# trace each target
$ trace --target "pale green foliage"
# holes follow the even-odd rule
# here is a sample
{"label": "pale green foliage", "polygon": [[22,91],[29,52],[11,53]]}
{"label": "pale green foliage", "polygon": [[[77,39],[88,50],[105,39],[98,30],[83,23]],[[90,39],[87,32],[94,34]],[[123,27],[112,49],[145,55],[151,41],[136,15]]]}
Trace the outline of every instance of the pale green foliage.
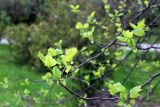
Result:
{"label": "pale green foliage", "polygon": [[78,5],[71,5],[73,4],[69,5],[69,7],[70,7],[72,12],[76,14],[80,11],[79,10],[80,6]]}
{"label": "pale green foliage", "polygon": [[[141,95],[138,93],[142,91],[141,86],[137,86],[133,88],[129,91],[119,82],[115,83],[111,82],[109,83],[108,84],[108,89],[109,87],[108,91],[109,91],[111,95],[118,95],[120,99],[120,101],[118,103],[119,106],[126,106],[127,107],[135,104],[135,99],[139,98],[137,97]],[[127,99],[127,98],[128,94],[130,98],[130,104],[126,105]]]}
{"label": "pale green foliage", "polygon": [[117,39],[128,44],[128,46],[129,46],[134,50],[132,51],[137,52],[136,43],[135,44],[136,38],[135,40],[134,35],[139,36],[140,37],[145,35],[145,31],[147,31],[147,28],[145,24],[145,19],[144,19],[140,21],[139,21],[137,25],[130,23],[130,25],[133,29],[133,31],[128,31],[130,30],[125,31],[125,29],[122,33],[123,36],[118,36]]}
{"label": "pale green foliage", "polygon": [[133,29],[134,29],[133,32],[136,36],[140,36],[140,37],[145,35],[145,27],[146,27],[145,23],[145,19],[144,19],[140,21],[139,21],[137,25],[137,26],[131,23],[132,24],[130,24]]}
{"label": "pale green foliage", "polygon": [[77,48],[70,48],[71,49],[67,49],[65,52],[66,56],[65,54],[65,62],[69,62],[73,60],[74,57],[77,53]]}
{"label": "pale green foliage", "polygon": [[55,56],[56,54],[55,50],[53,48],[49,48],[48,50],[48,54],[52,56]]}
{"label": "pale green foliage", "polygon": [[114,94],[121,92],[119,93],[127,91],[126,90],[126,89],[119,81],[118,83],[110,84],[108,85],[109,91],[111,95],[116,95]]}
{"label": "pale green foliage", "polygon": [[95,18],[95,11],[93,11],[87,18],[87,22],[90,23],[96,22],[95,21],[94,16]]}
{"label": "pale green foliage", "polygon": [[133,37],[133,33],[128,30],[127,31],[123,31],[122,33],[125,38],[131,39]]}
{"label": "pale green foliage", "polygon": [[81,22],[77,22],[76,26],[74,27],[77,29],[81,29],[83,26]]}
{"label": "pale green foliage", "polygon": [[72,66],[67,66],[65,72],[68,73],[72,68]]}
{"label": "pale green foliage", "polygon": [[120,36],[118,36],[117,39],[123,42],[127,42],[127,38]]}
{"label": "pale green foliage", "polygon": [[45,59],[45,56],[40,52],[38,52],[38,56],[44,63]]}
{"label": "pale green foliage", "polygon": [[129,46],[134,49],[132,50],[135,52],[137,52],[136,43],[135,45],[135,40],[133,38],[133,32],[130,32],[128,29],[127,31],[123,31],[122,34],[124,36],[118,36],[117,39],[124,42],[128,44],[128,46]]}
{"label": "pale green foliage", "polygon": [[52,71],[53,76],[56,80],[60,80],[62,72],[61,74],[61,72],[57,66],[55,66]]}
{"label": "pale green foliage", "polygon": [[54,59],[53,58],[51,55],[49,55],[45,56],[45,58],[44,65],[48,67],[52,67],[56,65],[57,63],[58,62]]}
{"label": "pale green foliage", "polygon": [[141,86],[137,86],[135,87],[130,90],[130,94],[129,97],[132,98],[136,98],[141,95],[138,93],[142,91]]}
{"label": "pale green foliage", "polygon": [[103,65],[101,65],[97,70],[93,71],[93,72],[95,78],[100,78],[104,73],[106,67]]}
{"label": "pale green foliage", "polygon": [[80,35],[84,38],[88,38],[91,42],[92,44],[93,42],[93,34],[95,30],[95,27],[90,27],[90,24],[95,22],[94,18],[95,16],[95,12],[92,12],[87,18],[87,23],[84,23],[84,24],[80,22],[77,22],[77,24],[75,26],[76,29],[80,30]]}
{"label": "pale green foliage", "polygon": [[49,68],[52,72],[53,73],[48,73],[44,76],[42,77],[43,79],[44,80],[50,84],[52,83],[52,78],[57,79],[55,80],[61,81],[65,86],[66,84],[66,79],[61,77],[63,72],[68,73],[72,70],[73,66],[70,64],[73,62],[73,58],[74,58],[78,51],[77,48],[70,48],[65,50],[65,54],[63,51],[64,50],[59,49],[49,48],[46,56],[44,56],[40,51],[38,54],[39,58],[41,59],[45,66]]}

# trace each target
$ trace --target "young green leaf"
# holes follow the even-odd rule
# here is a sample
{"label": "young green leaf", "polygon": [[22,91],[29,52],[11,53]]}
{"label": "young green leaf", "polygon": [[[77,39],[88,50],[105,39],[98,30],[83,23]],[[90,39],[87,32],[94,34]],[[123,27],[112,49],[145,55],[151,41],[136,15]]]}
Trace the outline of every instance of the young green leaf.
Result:
{"label": "young green leaf", "polygon": [[59,55],[63,53],[64,52],[60,49],[55,49],[56,56],[57,55]]}
{"label": "young green leaf", "polygon": [[89,28],[89,24],[87,23],[86,22],[83,26],[84,29],[88,29]]}
{"label": "young green leaf", "polygon": [[140,37],[145,35],[145,30],[141,28],[136,28],[138,29],[133,30],[133,32],[136,36],[140,36]]}
{"label": "young green leaf", "polygon": [[129,39],[133,37],[133,33],[128,30],[126,31],[124,31],[122,32],[123,36]]}
{"label": "young green leaf", "polygon": [[71,48],[66,50],[65,62],[69,62],[73,60],[74,57],[77,53],[77,48]]}
{"label": "young green leaf", "polygon": [[72,66],[68,66],[66,70],[65,71],[66,73],[70,73],[69,72],[72,68]]}
{"label": "young green leaf", "polygon": [[132,47],[133,49],[135,47],[135,43],[134,39],[128,39],[127,42],[128,46]]}
{"label": "young green leaf", "polygon": [[50,67],[55,66],[57,63],[58,62],[54,59],[53,59],[51,55],[47,55],[45,58],[44,64],[46,65],[44,66]]}
{"label": "young green leaf", "polygon": [[48,50],[48,54],[52,55],[50,56],[55,56],[56,54],[55,50],[53,48],[49,48]]}
{"label": "young green leaf", "polygon": [[39,50],[38,55],[38,56],[41,60],[42,61],[44,62],[45,61],[45,57]]}
{"label": "young green leaf", "polygon": [[60,80],[62,74],[58,67],[56,65],[52,70],[53,76],[56,80]]}
{"label": "young green leaf", "polygon": [[129,97],[132,98],[136,98],[141,95],[138,93],[142,91],[141,86],[137,86],[135,87],[130,90]]}
{"label": "young green leaf", "polygon": [[75,27],[77,29],[81,29],[83,26],[84,25],[80,22],[78,22]]}
{"label": "young green leaf", "polygon": [[126,89],[119,81],[118,83],[110,84],[109,84],[108,88],[109,86],[109,91],[111,95],[114,95],[119,92],[125,92],[126,90]]}
{"label": "young green leaf", "polygon": [[95,15],[95,11],[93,11],[87,18],[87,22],[89,23],[93,22],[94,17]]}
{"label": "young green leaf", "polygon": [[130,22],[130,26],[134,29],[138,28],[137,27],[135,24],[131,23]]}
{"label": "young green leaf", "polygon": [[120,36],[118,36],[117,39],[123,42],[127,42],[127,38]]}
{"label": "young green leaf", "polygon": [[117,91],[120,92],[125,92],[126,90],[126,88],[119,82],[112,85],[115,87],[116,87]]}
{"label": "young green leaf", "polygon": [[146,25],[145,24],[145,19],[144,19],[140,21],[139,21],[137,25],[138,28],[140,28],[144,29]]}

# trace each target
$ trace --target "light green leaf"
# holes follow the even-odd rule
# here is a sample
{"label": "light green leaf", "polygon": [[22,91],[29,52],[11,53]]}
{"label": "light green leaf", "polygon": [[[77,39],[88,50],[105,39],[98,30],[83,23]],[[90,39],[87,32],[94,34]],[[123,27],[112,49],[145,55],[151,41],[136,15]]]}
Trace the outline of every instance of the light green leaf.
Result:
{"label": "light green leaf", "polygon": [[135,24],[131,23],[130,22],[130,26],[134,29],[138,28],[137,27]]}
{"label": "light green leaf", "polygon": [[45,56],[40,52],[38,52],[38,56],[44,63],[45,59]]}
{"label": "light green leaf", "polygon": [[80,7],[80,5],[76,5],[75,8],[75,9],[79,9]]}
{"label": "light green leaf", "polygon": [[117,91],[120,92],[125,92],[126,90],[126,88],[119,82],[112,85],[115,87],[116,87]]}
{"label": "light green leaf", "polygon": [[72,68],[72,66],[68,66],[66,70],[65,71],[66,73],[70,73],[69,72]]}
{"label": "light green leaf", "polygon": [[120,95],[120,99],[122,100],[126,100],[127,99],[127,95],[128,95],[127,91],[123,92],[121,92]]}
{"label": "light green leaf", "polygon": [[50,56],[55,56],[56,54],[55,50],[53,48],[49,48],[48,50],[48,54],[52,55]]}
{"label": "light green leaf", "polygon": [[85,75],[84,78],[85,80],[89,80],[90,79],[90,75]]}
{"label": "light green leaf", "polygon": [[95,77],[101,77],[101,72],[99,71],[94,71],[93,73]]}
{"label": "light green leaf", "polygon": [[129,97],[132,98],[136,98],[141,95],[138,93],[142,91],[141,86],[137,86],[135,87],[130,90]]}
{"label": "light green leaf", "polygon": [[139,21],[137,25],[138,28],[140,28],[144,29],[145,27],[145,19],[144,19],[140,21]]}
{"label": "light green leaf", "polygon": [[67,85],[67,81],[65,79],[61,79],[62,84],[65,86]]}
{"label": "light green leaf", "polygon": [[95,15],[95,11],[93,11],[87,18],[87,22],[89,23],[93,21]]}
{"label": "light green leaf", "polygon": [[47,55],[45,58],[44,64],[46,65],[44,66],[50,67],[55,66],[57,63],[58,62],[54,59],[53,59],[51,55]]}
{"label": "light green leaf", "polygon": [[135,48],[137,47],[133,48],[133,52],[136,53],[137,52],[137,48]]}
{"label": "light green leaf", "polygon": [[123,36],[129,39],[133,37],[133,33],[128,30],[126,31],[124,31],[122,32]]}
{"label": "light green leaf", "polygon": [[135,43],[134,39],[128,39],[127,42],[128,46],[132,47],[133,49],[135,47]]}
{"label": "light green leaf", "polygon": [[118,36],[117,39],[123,42],[127,42],[127,38],[120,36]]}
{"label": "light green leaf", "polygon": [[119,92],[125,92],[126,90],[126,89],[119,81],[118,83],[110,84],[109,84],[108,88],[109,86],[109,91],[111,95],[114,95]]}
{"label": "light green leaf", "polygon": [[81,29],[83,26],[84,25],[80,22],[78,22],[75,27],[77,28],[75,29]]}
{"label": "light green leaf", "polygon": [[60,49],[55,49],[56,56],[57,55],[59,55],[63,53],[64,52]]}
{"label": "light green leaf", "polygon": [[145,34],[145,30],[141,28],[136,28],[138,29],[133,30],[133,33],[137,36],[144,36]]}
{"label": "light green leaf", "polygon": [[73,60],[74,57],[77,53],[77,48],[71,48],[66,50],[65,62],[69,62]]}
{"label": "light green leaf", "polygon": [[53,76],[56,80],[60,80],[62,74],[58,67],[56,65],[52,70]]}
{"label": "light green leaf", "polygon": [[115,95],[118,91],[117,90],[112,84],[109,84],[108,88],[109,86],[109,90],[107,91],[109,91],[111,95]]}
{"label": "light green leaf", "polygon": [[87,23],[86,22],[83,26],[84,29],[88,29],[89,28],[89,24]]}

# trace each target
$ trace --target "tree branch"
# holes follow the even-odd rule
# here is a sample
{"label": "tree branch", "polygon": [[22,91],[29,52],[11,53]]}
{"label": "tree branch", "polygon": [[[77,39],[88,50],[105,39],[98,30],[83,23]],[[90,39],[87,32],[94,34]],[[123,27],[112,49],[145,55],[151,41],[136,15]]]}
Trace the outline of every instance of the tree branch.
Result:
{"label": "tree branch", "polygon": [[69,88],[65,86],[59,81],[59,84],[65,89],[73,95],[77,97],[78,98],[85,100],[119,100],[119,98],[117,97],[108,98],[100,97],[90,97],[92,98],[83,97],[69,89]]}

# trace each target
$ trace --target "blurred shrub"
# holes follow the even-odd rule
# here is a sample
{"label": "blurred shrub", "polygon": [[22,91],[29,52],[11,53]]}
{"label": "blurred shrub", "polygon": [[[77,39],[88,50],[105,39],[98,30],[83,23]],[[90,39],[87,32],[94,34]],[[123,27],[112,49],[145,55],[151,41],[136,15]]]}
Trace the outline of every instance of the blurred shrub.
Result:
{"label": "blurred shrub", "polygon": [[8,27],[6,31],[8,36],[9,36],[11,45],[15,56],[16,61],[21,62],[23,62],[33,64],[37,66],[40,66],[36,59],[36,55],[38,50],[43,50],[44,47],[47,47],[48,44],[50,44],[51,37],[49,36],[51,32],[48,32],[46,28],[47,28],[47,24],[45,22],[41,22],[41,23],[34,25],[36,24],[32,24],[31,26],[25,24],[21,24],[15,25]]}
{"label": "blurred shrub", "polygon": [[44,1],[46,2],[41,2],[40,9],[39,13],[37,13],[37,17],[36,22],[28,24],[26,23],[17,23],[16,25],[12,24],[12,25],[7,27],[6,31],[5,31],[7,36],[9,37],[10,42],[12,46],[12,49],[14,53],[16,61],[22,63],[22,62],[31,64],[37,68],[41,68],[41,63],[39,62],[39,58],[37,61],[37,54],[40,49],[42,52],[50,47],[54,47],[54,43],[55,43],[60,40],[63,40],[63,47],[70,47],[74,45],[74,46],[79,44],[82,45],[86,45],[78,38],[80,38],[79,33],[75,28],[75,23],[82,17],[88,17],[84,15],[88,15],[89,11],[83,10],[80,15],[80,18],[74,14],[72,14],[70,8],[69,9],[69,4],[73,4],[72,1],[68,2],[64,0],[60,1],[56,0],[55,1],[49,0]]}
{"label": "blurred shrub", "polygon": [[7,25],[9,25],[11,21],[10,18],[11,17],[8,17],[6,12],[4,11],[0,11],[0,40],[3,35],[4,37],[4,31]]}
{"label": "blurred shrub", "polygon": [[8,16],[10,16],[12,20],[12,22],[16,23],[21,22],[25,22],[30,23],[34,21],[35,21],[37,12],[39,11],[39,0],[0,0],[0,9],[6,12]]}

